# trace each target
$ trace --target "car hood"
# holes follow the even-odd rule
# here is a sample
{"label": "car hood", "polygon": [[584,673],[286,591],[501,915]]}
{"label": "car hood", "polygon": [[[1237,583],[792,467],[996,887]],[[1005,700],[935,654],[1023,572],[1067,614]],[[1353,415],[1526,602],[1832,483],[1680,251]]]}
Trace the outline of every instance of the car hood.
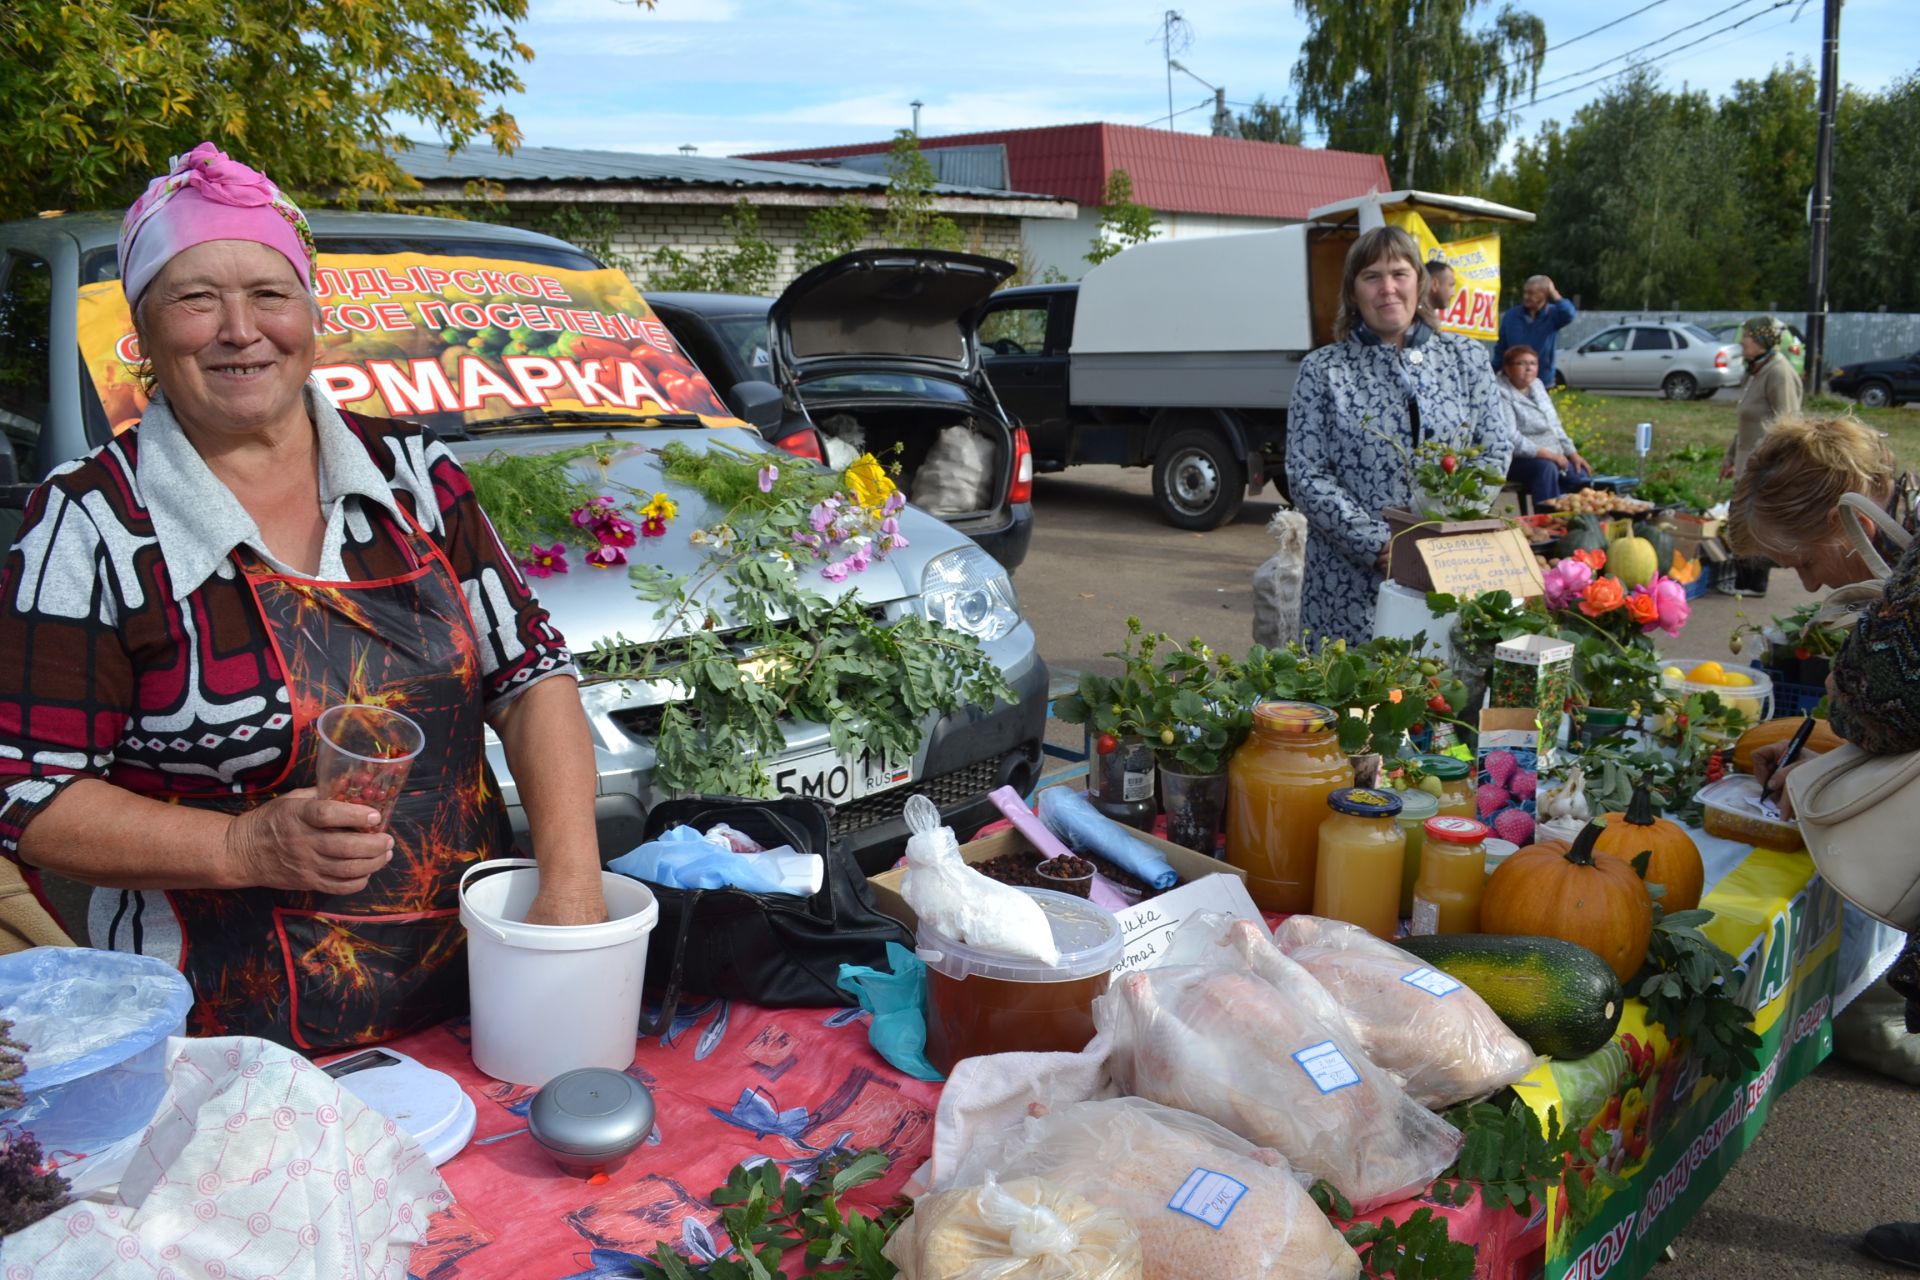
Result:
{"label": "car hood", "polygon": [[[782,467],[811,465],[771,449],[746,430],[660,429],[612,432],[558,432],[549,427],[537,435],[488,436],[449,444],[464,464],[478,461],[494,451],[527,454],[565,450],[611,439],[615,449],[604,476],[591,459],[582,459],[572,468],[580,480],[626,505],[664,491],[679,507],[664,536],[640,539],[627,553],[631,564],[656,564],[673,576],[692,574],[706,560],[706,550],[689,542],[689,534],[719,522],[724,513],[688,487],[666,481],[659,451],[674,441],[699,450],[723,446],[773,455]],[[638,599],[626,571],[588,566],[570,549],[570,570],[530,581],[573,651],[583,655],[599,642],[617,637],[646,644],[686,633],[692,623],[655,617],[657,605]],[[944,552],[969,545],[965,537],[926,513],[908,506],[899,517],[909,545],[839,585],[820,577],[817,567],[802,566],[803,583],[830,601],[857,591],[863,601],[882,606],[918,597],[925,565]],[[736,624],[725,604],[726,584],[711,581],[696,596],[723,618],[723,629]],[[635,500],[627,488],[644,496]]]}
{"label": "car hood", "polygon": [[808,270],[785,290],[768,312],[781,355],[793,373],[801,376],[815,368],[855,360],[867,365],[893,361],[942,367],[950,372],[977,373],[980,363],[970,317],[1014,271],[1012,264],[983,256],[934,250],[870,249],[848,254]]}

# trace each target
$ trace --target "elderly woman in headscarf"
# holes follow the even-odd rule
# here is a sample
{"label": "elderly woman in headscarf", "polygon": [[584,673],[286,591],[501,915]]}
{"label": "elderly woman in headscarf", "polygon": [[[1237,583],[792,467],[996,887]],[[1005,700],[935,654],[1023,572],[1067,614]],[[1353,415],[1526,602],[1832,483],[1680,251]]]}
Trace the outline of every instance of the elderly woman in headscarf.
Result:
{"label": "elderly woman in headscarf", "polygon": [[[482,735],[490,725],[502,742],[530,822],[541,884],[528,920],[552,926],[605,919],[593,816],[594,758],[567,648],[501,545],[453,456],[422,427],[340,413],[310,384],[321,312],[312,290],[315,249],[303,214],[268,178],[205,144],[175,160],[126,213],[119,245],[120,278],[157,391],[138,426],[51,477],[34,495],[0,587],[0,846],[27,864],[95,886],[88,924],[93,945],[159,956],[179,967],[194,991],[193,1034],[255,1034],[312,1052],[379,1041],[464,1013],[466,969],[456,897],[460,874],[477,860],[507,853],[511,835],[499,788],[486,766]],[[400,710],[422,728],[426,742],[391,812],[315,792],[315,718],[342,702]]]}
{"label": "elderly woman in headscarf", "polygon": [[[1800,412],[1801,384],[1789,361],[1778,350],[1785,332],[1779,321],[1771,316],[1750,317],[1742,326],[1739,339],[1747,370],[1737,410],[1737,430],[1728,446],[1720,473],[1723,479],[1738,479],[1774,421]],[[1736,560],[1733,583],[1719,586],[1728,595],[1764,597],[1768,588],[1772,563],[1764,557],[1742,557]]]}

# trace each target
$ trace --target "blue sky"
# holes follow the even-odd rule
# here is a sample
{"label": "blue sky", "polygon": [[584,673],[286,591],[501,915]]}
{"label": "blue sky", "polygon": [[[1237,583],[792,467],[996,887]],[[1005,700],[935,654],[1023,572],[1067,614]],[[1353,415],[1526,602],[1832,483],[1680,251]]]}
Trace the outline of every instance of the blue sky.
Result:
{"label": "blue sky", "polygon": [[[528,91],[510,102],[530,144],[666,152],[686,143],[713,154],[882,139],[911,122],[910,100],[922,100],[922,135],[1098,120],[1161,125],[1167,113],[1167,82],[1159,35],[1164,0],[1039,0],[960,3],[944,0],[662,0],[651,12],[617,0],[534,0],[521,33],[538,56],[523,72]],[[1530,136],[1545,119],[1564,119],[1606,86],[1587,83],[1627,64],[1606,59],[1657,40],[1649,54],[1710,37],[1658,63],[1665,81],[1719,92],[1788,58],[1818,57],[1821,0],[1664,0],[1608,31],[1570,39],[1647,4],[1647,0],[1516,0],[1545,19],[1551,45],[1542,75],[1541,102],[1517,116],[1517,131]],[[1236,102],[1285,99],[1304,26],[1285,1],[1191,0],[1180,8],[1192,32],[1179,61]],[[1920,65],[1911,36],[1912,0],[1849,0],[1842,19],[1841,78],[1860,87],[1881,88]],[[1212,99],[1202,83],[1175,72],[1172,101],[1177,112]],[[1197,108],[1177,117],[1174,127],[1204,133],[1211,111]],[[1715,33],[1751,15],[1739,29]]]}

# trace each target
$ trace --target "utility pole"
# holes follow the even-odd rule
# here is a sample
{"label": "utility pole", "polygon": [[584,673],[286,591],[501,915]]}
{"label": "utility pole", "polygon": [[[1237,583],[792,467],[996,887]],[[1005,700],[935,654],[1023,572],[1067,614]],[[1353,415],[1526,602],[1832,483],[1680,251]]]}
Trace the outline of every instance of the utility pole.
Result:
{"label": "utility pole", "polygon": [[921,110],[924,104],[921,100],[916,99],[909,102],[912,110],[912,131],[916,139],[920,136],[921,122]]}
{"label": "utility pole", "polygon": [[1828,236],[1831,217],[1834,135],[1837,104],[1838,54],[1841,0],[1824,0],[1824,15],[1816,170],[1810,210],[1811,232],[1811,255],[1807,320],[1806,389],[1809,395],[1819,392],[1821,383],[1828,312]]}
{"label": "utility pole", "polygon": [[1229,137],[1235,134],[1233,118],[1226,104],[1224,87],[1216,87],[1214,91],[1215,101],[1212,125],[1212,135],[1218,137]]}

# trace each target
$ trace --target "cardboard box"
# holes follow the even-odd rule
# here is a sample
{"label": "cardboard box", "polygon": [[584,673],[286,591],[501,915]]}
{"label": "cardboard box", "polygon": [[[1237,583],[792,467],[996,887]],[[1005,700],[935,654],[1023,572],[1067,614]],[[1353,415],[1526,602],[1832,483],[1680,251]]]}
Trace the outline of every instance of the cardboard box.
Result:
{"label": "cardboard box", "polygon": [[1510,810],[1522,811],[1527,817],[1526,827],[1531,828],[1535,811],[1539,768],[1552,762],[1550,754],[1543,752],[1539,739],[1538,714],[1534,708],[1490,708],[1480,711],[1479,736],[1476,750],[1474,778],[1478,800],[1478,788],[1495,783],[1486,766],[1487,757],[1494,752],[1503,751],[1513,756],[1520,772],[1531,776],[1535,788],[1522,797],[1511,794],[1513,778],[1509,777],[1503,788],[1509,791],[1508,801],[1498,810],[1487,813],[1483,819],[1499,838],[1510,839],[1496,824],[1501,813]]}
{"label": "cardboard box", "polygon": [[1676,537],[1685,536],[1696,539],[1717,538],[1724,532],[1724,520],[1675,511],[1661,518],[1660,526],[1673,533]]}
{"label": "cardboard box", "polygon": [[1471,534],[1496,533],[1511,526],[1513,522],[1505,519],[1491,519],[1467,521],[1429,522],[1405,509],[1388,508],[1381,513],[1389,528],[1392,540],[1391,571],[1392,580],[1412,590],[1426,592],[1433,589],[1430,571],[1415,544],[1423,539]]}
{"label": "cardboard box", "polygon": [[[1135,836],[1156,849],[1172,867],[1183,884],[1215,874],[1225,874],[1236,877],[1244,884],[1247,874],[1244,870],[1145,833],[1133,832]],[[918,919],[899,893],[906,868],[897,867],[868,878],[868,885],[878,910],[914,928]],[[1032,846],[1018,831],[1009,828],[963,845],[961,852],[966,863],[977,864],[1010,852],[1031,850]]]}
{"label": "cardboard box", "polygon": [[1537,753],[1547,754],[1558,739],[1566,704],[1572,693],[1575,650],[1573,643],[1537,635],[1526,635],[1496,645],[1489,686],[1490,706],[1497,708],[1537,708]]}

